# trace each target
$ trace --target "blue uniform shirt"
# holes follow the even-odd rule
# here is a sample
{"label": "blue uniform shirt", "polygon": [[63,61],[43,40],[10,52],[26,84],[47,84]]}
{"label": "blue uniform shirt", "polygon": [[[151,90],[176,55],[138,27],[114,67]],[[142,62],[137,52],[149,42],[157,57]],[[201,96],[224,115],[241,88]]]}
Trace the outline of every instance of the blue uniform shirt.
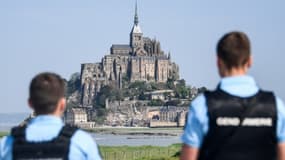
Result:
{"label": "blue uniform shirt", "polygon": [[[186,144],[191,147],[200,148],[202,144],[204,137],[207,133],[209,129],[209,118],[207,112],[206,100],[204,95],[202,94],[192,101],[188,114],[187,122],[184,133],[181,138],[184,144]],[[254,79],[250,76],[245,75],[241,76],[227,77],[222,79],[220,83],[221,89],[229,94],[241,97],[247,97],[255,95],[258,92],[259,88],[256,83]],[[283,103],[280,98],[276,97],[277,111],[277,135],[278,143],[285,142],[285,107]]]}
{"label": "blue uniform shirt", "polygon": [[[43,141],[48,141],[58,136],[59,133],[64,124],[60,118],[54,116],[46,115],[38,116],[32,120],[28,125],[26,132],[26,139],[29,141],[34,141],[38,142]],[[77,130],[72,137],[70,146],[69,159],[72,160],[101,160],[97,145],[94,140],[90,135],[85,132],[81,130]],[[1,140],[0,147],[0,160],[12,160],[12,152],[13,136],[6,136]]]}

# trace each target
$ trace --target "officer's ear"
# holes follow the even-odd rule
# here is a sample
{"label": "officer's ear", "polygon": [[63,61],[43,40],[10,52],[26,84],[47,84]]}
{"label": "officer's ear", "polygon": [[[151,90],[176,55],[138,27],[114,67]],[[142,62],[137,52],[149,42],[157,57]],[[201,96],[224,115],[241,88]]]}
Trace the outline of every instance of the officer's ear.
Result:
{"label": "officer's ear", "polygon": [[225,76],[226,68],[224,63],[222,59],[220,59],[217,55],[217,63],[218,71],[220,76],[223,77]]}
{"label": "officer's ear", "polygon": [[218,68],[219,68],[223,70],[227,67],[226,66],[223,60],[217,56],[217,64]]}
{"label": "officer's ear", "polygon": [[250,68],[251,67],[253,63],[253,59],[252,56],[250,56],[248,62],[247,63],[247,67]]}
{"label": "officer's ear", "polygon": [[31,109],[34,110],[33,104],[30,98],[28,100],[28,104]]}
{"label": "officer's ear", "polygon": [[57,108],[58,106],[57,110],[61,113],[63,113],[65,110],[66,104],[66,100],[64,96],[63,98],[62,98],[58,101],[58,105]]}

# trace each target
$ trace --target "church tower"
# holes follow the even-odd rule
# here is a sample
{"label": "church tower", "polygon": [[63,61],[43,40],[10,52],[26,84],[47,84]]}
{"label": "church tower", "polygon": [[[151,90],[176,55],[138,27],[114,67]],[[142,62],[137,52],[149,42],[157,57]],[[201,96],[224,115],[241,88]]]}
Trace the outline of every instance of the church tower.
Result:
{"label": "church tower", "polygon": [[135,9],[134,24],[130,34],[130,45],[132,49],[132,55],[145,55],[146,53],[146,51],[144,49],[143,34],[140,27],[138,23],[139,23],[137,11],[137,3],[136,1]]}

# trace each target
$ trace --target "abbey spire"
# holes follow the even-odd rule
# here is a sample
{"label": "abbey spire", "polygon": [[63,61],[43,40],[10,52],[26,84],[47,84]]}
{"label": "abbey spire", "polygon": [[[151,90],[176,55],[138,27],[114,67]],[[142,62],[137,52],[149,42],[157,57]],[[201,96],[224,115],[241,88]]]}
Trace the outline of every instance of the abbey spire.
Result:
{"label": "abbey spire", "polygon": [[134,25],[138,25],[139,21],[138,20],[137,7],[137,2],[136,0],[135,10],[134,23]]}
{"label": "abbey spire", "polygon": [[135,8],[134,23],[131,33],[131,34],[134,33],[142,33],[140,26],[139,27],[138,13],[137,1],[136,0]]}
{"label": "abbey spire", "polygon": [[130,36],[130,45],[132,49],[132,51],[134,55],[138,54],[139,50],[140,50],[140,51],[143,55],[145,51],[144,52],[143,45],[143,34],[139,25],[138,16],[138,10],[137,3],[136,1],[135,7],[134,24],[131,31]]}

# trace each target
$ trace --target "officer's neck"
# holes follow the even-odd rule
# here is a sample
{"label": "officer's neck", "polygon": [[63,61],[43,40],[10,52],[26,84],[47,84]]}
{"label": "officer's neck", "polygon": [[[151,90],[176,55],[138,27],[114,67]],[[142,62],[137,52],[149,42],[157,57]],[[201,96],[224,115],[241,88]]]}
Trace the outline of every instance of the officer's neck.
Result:
{"label": "officer's neck", "polygon": [[240,76],[248,74],[247,73],[247,69],[237,69],[236,68],[229,70],[225,71],[222,75],[222,77],[227,77]]}
{"label": "officer's neck", "polygon": [[222,78],[227,77],[239,76],[246,75],[248,71],[248,67],[244,66],[242,67],[234,67],[230,69],[226,68],[219,68],[220,75]]}
{"label": "officer's neck", "polygon": [[228,68],[223,61],[224,60],[222,60],[218,58],[218,67],[219,73],[222,78],[227,77],[239,76],[246,75],[248,71],[252,64],[252,57],[250,57],[248,61],[243,65],[241,66]]}

